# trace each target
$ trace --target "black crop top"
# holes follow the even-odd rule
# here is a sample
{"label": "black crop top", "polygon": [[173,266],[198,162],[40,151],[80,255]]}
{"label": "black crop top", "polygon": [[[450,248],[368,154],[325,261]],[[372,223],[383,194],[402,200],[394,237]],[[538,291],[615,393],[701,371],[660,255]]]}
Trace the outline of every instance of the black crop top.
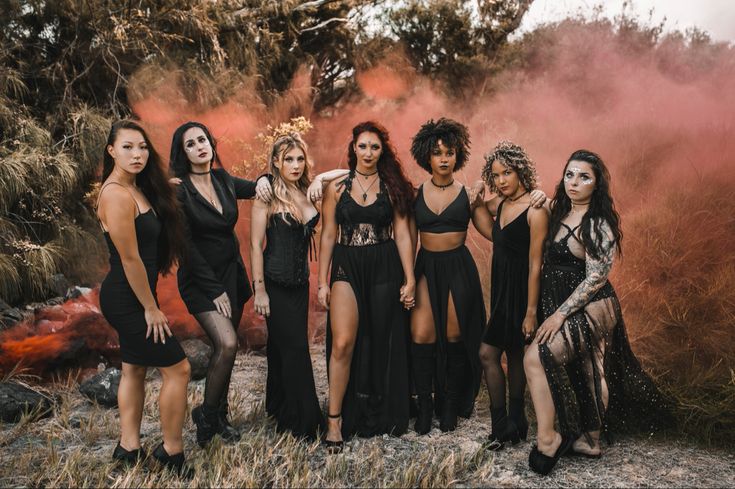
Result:
{"label": "black crop top", "polygon": [[392,233],[393,209],[389,198],[387,189],[381,179],[380,184],[380,190],[375,201],[369,205],[360,205],[353,199],[350,193],[355,172],[351,172],[347,178],[340,184],[345,187],[336,206],[336,221],[339,226],[339,244],[350,246],[362,246],[380,243],[391,239]]}
{"label": "black crop top", "polygon": [[469,200],[466,190],[462,188],[455,199],[439,214],[434,213],[426,204],[423,194],[423,185],[419,187],[417,198],[415,201],[415,217],[418,230],[422,232],[440,233],[455,232],[466,232],[471,218],[471,212]]}
{"label": "black crop top", "polygon": [[267,244],[264,253],[264,273],[270,280],[285,286],[297,286],[306,284],[309,279],[309,267],[308,260],[312,245],[313,233],[319,219],[319,214],[315,215],[311,220],[304,224],[294,219],[290,213],[275,213],[270,218],[266,233]]}

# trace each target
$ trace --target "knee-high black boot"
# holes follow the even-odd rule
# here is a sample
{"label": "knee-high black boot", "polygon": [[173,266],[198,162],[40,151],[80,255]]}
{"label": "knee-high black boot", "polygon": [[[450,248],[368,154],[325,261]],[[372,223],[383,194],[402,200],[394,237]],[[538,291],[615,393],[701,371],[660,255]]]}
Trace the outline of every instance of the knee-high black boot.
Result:
{"label": "knee-high black boot", "polygon": [[420,435],[428,433],[431,429],[433,405],[432,395],[435,365],[435,343],[425,344],[411,343],[412,367],[415,388],[418,400],[418,411],[414,427],[415,431]]}
{"label": "knee-high black boot", "polygon": [[[528,422],[525,413],[525,398],[510,398],[509,400],[509,410],[508,414],[510,419],[517,429],[517,441],[526,440],[528,429]],[[510,440],[515,442],[514,437]]]}
{"label": "knee-high black boot", "polygon": [[447,360],[446,385],[445,394],[440,421],[440,429],[445,432],[456,430],[459,404],[463,384],[466,380],[466,372],[467,362],[466,353],[463,342],[448,343]]}

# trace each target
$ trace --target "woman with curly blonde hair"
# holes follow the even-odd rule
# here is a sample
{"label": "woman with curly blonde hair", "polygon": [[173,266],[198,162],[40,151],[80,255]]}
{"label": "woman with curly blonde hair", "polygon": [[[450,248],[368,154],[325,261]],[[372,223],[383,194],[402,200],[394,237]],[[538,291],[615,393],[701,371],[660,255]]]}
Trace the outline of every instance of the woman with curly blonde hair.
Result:
{"label": "woman with curly blonde hair", "polygon": [[[534,163],[522,148],[514,143],[503,141],[487,156],[482,178],[497,196],[485,204],[495,217],[492,233],[493,245],[491,280],[490,318],[480,349],[480,357],[483,367],[491,405],[492,430],[485,446],[491,450],[502,449],[505,442],[516,443],[526,438],[528,427],[524,409],[525,379],[523,361],[525,344],[529,343],[538,325],[537,315],[543,247],[548,225],[548,218],[546,209],[533,207],[530,192],[536,189],[537,181]],[[509,392],[509,411],[506,411],[506,379],[501,364],[503,351],[507,357]]]}
{"label": "woman with curly blonde hair", "polygon": [[347,170],[335,170],[322,174],[311,180],[312,163],[309,158],[307,145],[296,132],[277,137],[270,153],[270,172],[272,176],[273,199],[268,202],[256,200],[252,206],[251,223],[251,270],[253,275],[254,307],[256,312],[265,316],[268,329],[267,357],[268,371],[266,390],[266,412],[277,420],[279,431],[291,431],[295,436],[314,439],[324,424],[314,384],[308,339],[309,268],[308,258],[313,242],[312,237],[319,219],[319,213],[312,202],[320,198],[323,185],[333,179],[347,174]]}

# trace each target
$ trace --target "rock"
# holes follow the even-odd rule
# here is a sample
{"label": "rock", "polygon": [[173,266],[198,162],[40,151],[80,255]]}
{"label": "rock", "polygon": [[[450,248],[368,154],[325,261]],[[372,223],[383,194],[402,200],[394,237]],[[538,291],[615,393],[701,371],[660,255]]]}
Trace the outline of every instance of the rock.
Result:
{"label": "rock", "polygon": [[67,291],[71,285],[68,280],[63,274],[59,273],[60,274],[54,274],[50,279],[48,283],[49,289],[54,292],[56,296],[64,296]]}
{"label": "rock", "polygon": [[14,307],[10,307],[7,303],[1,301],[0,306],[0,330],[8,329],[24,319],[24,313],[19,309]]}
{"label": "rock", "polygon": [[74,286],[69,288],[68,288],[64,296],[66,300],[74,299],[79,297],[90,292],[92,290],[87,287]]}
{"label": "rock", "polygon": [[117,393],[121,376],[121,371],[116,368],[109,368],[95,375],[82,383],[79,388],[80,392],[87,397],[95,401],[99,404],[108,407],[116,407],[118,403],[117,398]]}
{"label": "rock", "polygon": [[191,380],[199,380],[206,377],[210,357],[212,353],[212,348],[201,340],[197,339],[189,339],[181,342],[181,345],[185,352],[191,365]]}
{"label": "rock", "polygon": [[36,419],[51,416],[53,413],[53,404],[52,400],[40,393],[24,386],[11,382],[0,382],[0,419],[4,422],[18,422],[25,413],[33,413]]}
{"label": "rock", "polygon": [[253,325],[245,329],[245,335],[247,342],[247,347],[254,352],[258,352],[264,350],[267,344],[267,340],[268,336],[267,329],[264,325]]}

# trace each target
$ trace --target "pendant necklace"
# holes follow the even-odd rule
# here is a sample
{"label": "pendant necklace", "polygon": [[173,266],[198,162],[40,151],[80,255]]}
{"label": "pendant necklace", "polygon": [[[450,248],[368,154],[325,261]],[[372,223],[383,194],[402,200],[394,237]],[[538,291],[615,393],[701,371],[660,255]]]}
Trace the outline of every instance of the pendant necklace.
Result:
{"label": "pendant necklace", "polygon": [[[362,184],[358,178],[357,182],[363,191],[362,197],[363,201],[363,203],[366,202],[367,196],[367,192],[379,179],[379,177],[376,177],[370,184],[366,189]],[[377,171],[372,174],[367,175],[373,175],[377,173]],[[358,171],[361,175],[366,175],[364,174],[363,174]]]}

